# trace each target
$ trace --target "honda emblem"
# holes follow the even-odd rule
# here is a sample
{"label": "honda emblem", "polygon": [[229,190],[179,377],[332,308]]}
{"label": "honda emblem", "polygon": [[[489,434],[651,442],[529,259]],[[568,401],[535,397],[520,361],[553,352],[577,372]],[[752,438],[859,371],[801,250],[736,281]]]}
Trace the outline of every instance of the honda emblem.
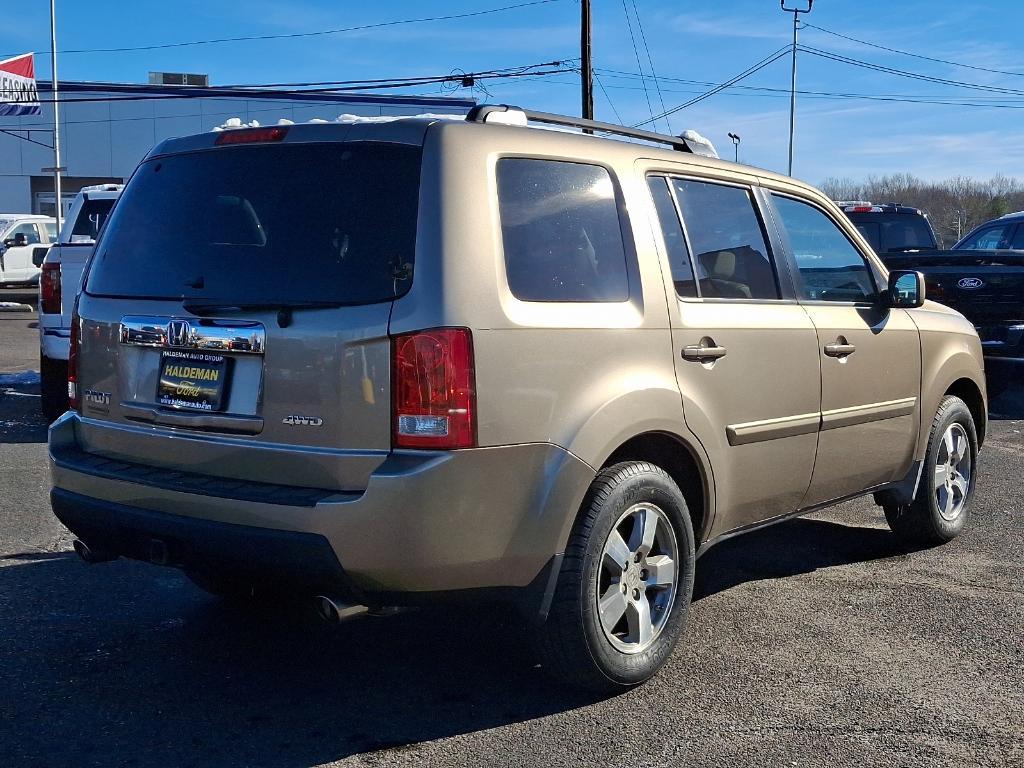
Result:
{"label": "honda emblem", "polygon": [[188,345],[190,334],[190,327],[188,322],[184,320],[172,320],[167,327],[167,345],[173,347],[184,347]]}

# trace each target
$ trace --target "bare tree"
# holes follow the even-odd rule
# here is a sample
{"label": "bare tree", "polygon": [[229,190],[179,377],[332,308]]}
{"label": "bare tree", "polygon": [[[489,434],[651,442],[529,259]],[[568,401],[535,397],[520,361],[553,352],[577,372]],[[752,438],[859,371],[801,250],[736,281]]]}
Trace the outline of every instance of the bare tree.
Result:
{"label": "bare tree", "polygon": [[1013,211],[1024,210],[1024,184],[1015,178],[999,175],[984,181],[958,175],[941,181],[927,182],[906,172],[881,176],[870,176],[862,181],[846,178],[829,177],[819,187],[834,200],[861,200],[882,203],[894,202],[919,208],[928,214],[936,233],[946,245],[951,245],[975,226]]}

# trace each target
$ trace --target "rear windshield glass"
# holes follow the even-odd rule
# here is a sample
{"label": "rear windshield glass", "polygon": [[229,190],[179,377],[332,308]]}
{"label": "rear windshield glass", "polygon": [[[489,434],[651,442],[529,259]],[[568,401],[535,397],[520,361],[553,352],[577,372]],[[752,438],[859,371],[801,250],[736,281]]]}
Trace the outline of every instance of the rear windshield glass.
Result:
{"label": "rear windshield glass", "polygon": [[937,246],[928,223],[922,216],[907,214],[851,214],[850,219],[876,252],[894,252],[921,249],[932,249]]}
{"label": "rear windshield glass", "polygon": [[388,301],[409,290],[414,252],[421,150],[412,146],[370,143],[239,146],[156,158],[141,165],[124,191],[101,238],[86,291],[100,296],[258,303],[323,302],[350,304]]}
{"label": "rear windshield glass", "polygon": [[108,198],[106,199],[88,199],[84,201],[77,219],[74,224],[71,234],[70,242],[94,241],[103,225],[116,200]]}

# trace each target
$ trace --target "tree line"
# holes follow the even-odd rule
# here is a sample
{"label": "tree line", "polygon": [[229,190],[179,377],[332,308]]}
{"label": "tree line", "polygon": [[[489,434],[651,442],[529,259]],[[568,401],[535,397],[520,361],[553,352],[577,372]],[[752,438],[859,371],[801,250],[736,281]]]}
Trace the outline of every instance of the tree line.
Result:
{"label": "tree line", "polygon": [[938,181],[926,181],[910,174],[892,174],[882,176],[869,176],[863,181],[846,178],[829,177],[819,187],[834,200],[850,201],[854,200],[884,203],[894,202],[918,208],[927,213],[936,233],[947,249],[975,226],[1008,213],[1024,210],[1024,182],[998,174],[987,181],[958,176]]}

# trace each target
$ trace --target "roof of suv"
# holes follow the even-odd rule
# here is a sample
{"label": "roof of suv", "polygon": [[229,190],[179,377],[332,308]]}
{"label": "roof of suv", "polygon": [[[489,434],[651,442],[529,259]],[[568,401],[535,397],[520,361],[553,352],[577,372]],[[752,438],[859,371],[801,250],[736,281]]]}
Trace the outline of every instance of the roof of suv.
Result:
{"label": "roof of suv", "polygon": [[[427,115],[395,116],[391,119],[316,121],[305,123],[286,123],[271,126],[245,125],[219,127],[209,132],[164,140],[150,151],[148,158],[207,149],[220,145],[370,140],[422,145],[429,127],[441,124],[452,130],[494,131],[497,138],[501,131],[527,130],[556,141],[598,142],[602,149],[592,152],[596,158],[603,152],[627,149],[638,155],[679,160],[776,182],[812,193],[815,197],[826,199],[817,189],[789,176],[699,153],[687,145],[694,134],[688,131],[683,137],[658,134],[603,123],[528,111],[513,107],[480,105],[465,118],[455,115]],[[660,147],[651,142],[672,145],[672,149]],[[592,125],[590,134],[582,132]]]}

